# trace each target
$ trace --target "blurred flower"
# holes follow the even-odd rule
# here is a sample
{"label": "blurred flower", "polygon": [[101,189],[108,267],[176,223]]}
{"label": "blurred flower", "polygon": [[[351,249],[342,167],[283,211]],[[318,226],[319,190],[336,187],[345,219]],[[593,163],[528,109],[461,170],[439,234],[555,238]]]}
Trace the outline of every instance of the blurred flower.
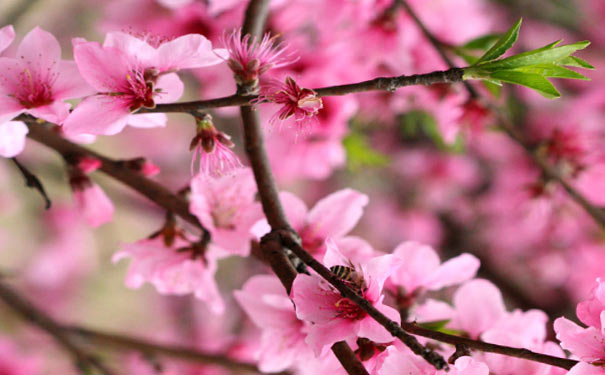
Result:
{"label": "blurred flower", "polygon": [[97,227],[112,220],[114,211],[114,206],[111,200],[105,193],[100,186],[95,183],[85,174],[84,170],[80,169],[77,165],[68,165],[69,182],[74,196],[74,200],[77,208],[81,213],[88,224],[92,227]]}
{"label": "blurred flower", "polygon": [[191,174],[194,174],[194,166],[195,162],[199,157],[199,173],[214,177],[218,177],[230,174],[242,166],[241,162],[235,153],[229,149],[235,146],[226,133],[218,131],[213,125],[212,118],[208,113],[195,117],[197,124],[197,135],[191,140],[190,149],[194,152],[191,164]]}
{"label": "blurred flower", "polygon": [[9,121],[4,123],[0,123],[0,157],[10,158],[19,154],[24,150],[26,136],[29,130],[23,122]]}
{"label": "blurred flower", "polygon": [[10,25],[0,28],[0,53],[1,53],[11,44],[14,39],[15,35],[15,33],[14,29],[12,25]]}

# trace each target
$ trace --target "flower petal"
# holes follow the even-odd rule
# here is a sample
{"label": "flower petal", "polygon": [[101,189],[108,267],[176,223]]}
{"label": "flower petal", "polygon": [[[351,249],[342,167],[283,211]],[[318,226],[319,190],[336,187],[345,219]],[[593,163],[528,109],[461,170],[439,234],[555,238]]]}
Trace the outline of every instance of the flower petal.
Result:
{"label": "flower petal", "polygon": [[53,96],[56,100],[80,98],[86,96],[91,95],[96,91],[81,77],[77,64],[73,61],[60,61],[58,70],[59,70],[57,78],[52,88]]}
{"label": "flower petal", "polygon": [[307,221],[309,226],[313,228],[314,235],[321,238],[334,237],[341,237],[348,233],[357,223],[363,214],[363,208],[368,204],[368,196],[352,189],[344,189],[329,195],[321,200],[313,207],[309,213]]}
{"label": "flower petal", "polygon": [[458,256],[447,261],[442,264],[432,273],[425,279],[424,284],[425,287],[431,290],[437,290],[449,286],[458,284],[466,281],[474,277],[480,266],[480,261],[473,255],[465,253]]}
{"label": "flower petal", "polygon": [[71,104],[59,101],[55,101],[51,103],[51,104],[32,108],[27,110],[26,112],[29,113],[35,117],[40,118],[52,123],[59,124],[63,123],[69,114],[69,109],[71,108]]}
{"label": "flower petal", "polygon": [[126,92],[125,88],[127,77],[130,72],[130,66],[128,61],[124,54],[116,48],[108,47],[101,47],[97,42],[79,42],[74,45],[74,58],[82,77],[86,82],[99,92]]}
{"label": "flower petal", "polygon": [[128,122],[130,114],[128,107],[122,102],[106,95],[96,95],[84,99],[65,120],[63,126],[65,133],[73,135],[84,134],[107,135],[112,135],[121,131]]}
{"label": "flower petal", "polygon": [[0,53],[4,51],[12,42],[13,41],[15,36],[15,32],[13,27],[11,24],[0,29]]}
{"label": "flower petal", "polygon": [[13,157],[21,153],[25,145],[26,134],[28,133],[28,128],[24,123],[15,121],[8,121],[10,122],[0,123],[0,156],[7,158]]}
{"label": "flower petal", "polygon": [[159,77],[156,83],[155,90],[158,90],[158,92],[154,97],[155,103],[169,103],[177,101],[182,95],[184,90],[184,85],[176,73],[169,73],[171,74],[166,74]]}
{"label": "flower petal", "polygon": [[56,71],[61,60],[61,48],[56,38],[48,32],[38,27],[36,27],[25,36],[17,49],[16,56],[22,63],[26,65],[34,77],[48,77]]}
{"label": "flower petal", "polygon": [[500,290],[489,281],[481,279],[475,279],[464,284],[457,290],[453,298],[454,303],[458,316],[458,323],[461,329],[467,332],[471,338],[478,338],[480,334],[490,328],[498,319],[504,315],[506,311]]}
{"label": "flower petal", "polygon": [[225,61],[215,53],[213,51],[211,42],[203,36],[199,34],[189,34],[161,44],[158,49],[158,64],[157,68],[163,71],[186,69],[199,68],[218,64]]}

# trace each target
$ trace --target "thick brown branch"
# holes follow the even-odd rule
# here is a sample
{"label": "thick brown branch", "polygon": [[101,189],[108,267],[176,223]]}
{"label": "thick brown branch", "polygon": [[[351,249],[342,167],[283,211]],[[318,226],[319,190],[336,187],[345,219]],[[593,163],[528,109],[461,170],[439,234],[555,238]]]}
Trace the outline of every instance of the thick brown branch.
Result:
{"label": "thick brown branch", "polygon": [[55,150],[64,157],[83,156],[87,156],[95,158],[101,161],[102,165],[100,170],[105,173],[135,190],[149,199],[161,207],[179,216],[186,221],[203,230],[206,235],[210,235],[201,225],[196,217],[189,212],[189,203],[184,199],[176,195],[161,185],[132,170],[119,161],[108,158],[84,147],[78,145],[67,140],[55,132],[38,123],[28,124],[29,130],[28,137]]}
{"label": "thick brown branch", "polygon": [[533,352],[529,350],[520,348],[516,348],[499,345],[443,333],[423,328],[414,323],[402,323],[402,327],[405,331],[420,336],[433,339],[437,341],[453,344],[463,344],[472,349],[485,352],[496,353],[514,357],[521,358],[550,365],[566,369],[568,370],[579,362],[574,360]]}
{"label": "thick brown branch", "polygon": [[0,299],[10,308],[27,320],[45,331],[50,335],[63,347],[72,354],[78,365],[97,369],[101,373],[107,375],[114,373],[104,366],[99,360],[82,349],[54,320],[18,294],[10,287],[6,284],[0,281]]}
{"label": "thick brown branch", "polygon": [[[260,373],[260,370],[253,364],[239,361],[232,359],[225,355],[205,353],[198,350],[180,346],[161,344],[125,335],[102,332],[86,328],[71,326],[62,327],[65,331],[105,347],[109,346],[118,349],[132,349],[147,354],[155,354],[167,356],[193,362],[218,365],[231,370]],[[288,373],[284,372],[280,374],[286,375]]]}

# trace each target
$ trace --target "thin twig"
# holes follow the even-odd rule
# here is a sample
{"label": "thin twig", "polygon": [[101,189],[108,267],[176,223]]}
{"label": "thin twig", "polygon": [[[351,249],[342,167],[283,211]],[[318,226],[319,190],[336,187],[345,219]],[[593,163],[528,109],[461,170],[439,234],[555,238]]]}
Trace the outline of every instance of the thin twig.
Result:
{"label": "thin twig", "polygon": [[14,157],[11,159],[17,167],[24,178],[26,186],[30,188],[34,189],[38,191],[45,202],[45,209],[50,209],[51,205],[51,201],[46,192],[44,187],[38,177],[31,172]]}
{"label": "thin twig", "polygon": [[37,308],[30,302],[21,296],[5,283],[0,280],[0,298],[5,304],[24,318],[45,331],[55,339],[55,341],[71,353],[79,366],[84,366],[97,369],[101,373],[105,375],[110,375],[114,373],[106,367],[95,357],[91,355],[81,348],[67,333],[64,329],[49,316]]}
{"label": "thin twig", "polygon": [[[217,365],[235,371],[240,371],[261,373],[257,366],[251,363],[243,362],[230,358],[226,355],[206,353],[199,350],[181,346],[162,344],[121,334],[111,333],[75,326],[64,326],[63,329],[69,333],[75,335],[102,346],[110,346],[120,349],[132,349],[147,354],[158,354],[181,359],[192,362]],[[287,372],[281,372],[282,375],[287,375]]]}

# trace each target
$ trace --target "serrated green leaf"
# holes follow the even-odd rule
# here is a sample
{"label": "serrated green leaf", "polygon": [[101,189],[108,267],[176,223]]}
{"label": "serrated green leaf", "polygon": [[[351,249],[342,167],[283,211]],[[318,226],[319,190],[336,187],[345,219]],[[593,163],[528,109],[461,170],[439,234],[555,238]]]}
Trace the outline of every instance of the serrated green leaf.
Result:
{"label": "serrated green leaf", "polygon": [[560,97],[560,94],[554,86],[545,78],[539,74],[527,73],[511,70],[503,70],[492,73],[489,77],[505,82],[525,86],[536,91],[545,97],[551,99]]}
{"label": "serrated green leaf", "polygon": [[493,72],[500,70],[507,70],[527,66],[543,64],[559,64],[577,50],[585,49],[590,43],[589,41],[582,41],[571,44],[557,47],[554,47],[556,42],[544,47],[512,56],[503,59],[482,64],[475,65],[478,69]]}
{"label": "serrated green leaf", "polygon": [[460,48],[467,50],[486,50],[492,47],[504,34],[488,34],[483,36],[473,39],[462,46]]}
{"label": "serrated green leaf", "polygon": [[449,319],[445,319],[443,320],[432,321],[424,322],[418,322],[417,325],[423,328],[431,330],[438,330],[444,327],[452,320]]}
{"label": "serrated green leaf", "polygon": [[362,134],[353,132],[348,135],[343,141],[343,144],[347,154],[347,165],[352,170],[356,170],[363,167],[382,167],[388,164],[390,160],[387,155],[385,155],[373,149],[368,143]]}
{"label": "serrated green leaf", "polygon": [[585,80],[589,80],[591,79],[579,73],[564,67],[558,65],[552,64],[542,64],[538,65],[534,65],[526,67],[517,68],[515,71],[521,71],[519,72],[538,74],[544,77],[553,78],[574,79]]}
{"label": "serrated green leaf", "polygon": [[519,30],[523,19],[519,19],[516,24],[511,27],[485,54],[478,60],[476,64],[479,64],[493,60],[499,57],[503,54],[510,48],[511,48],[518,38]]}
{"label": "serrated green leaf", "polygon": [[578,57],[574,56],[569,56],[561,61],[559,65],[563,65],[573,67],[589,69],[591,69],[592,70],[596,68],[586,61]]}

